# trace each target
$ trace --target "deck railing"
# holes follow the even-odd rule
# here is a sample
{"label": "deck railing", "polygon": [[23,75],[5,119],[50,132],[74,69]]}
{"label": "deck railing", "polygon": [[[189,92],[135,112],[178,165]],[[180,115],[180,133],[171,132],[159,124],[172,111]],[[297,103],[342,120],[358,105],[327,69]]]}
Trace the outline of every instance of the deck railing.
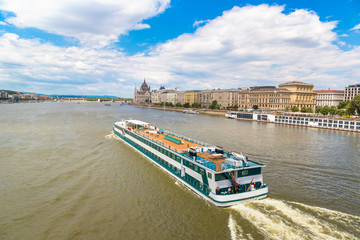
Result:
{"label": "deck railing", "polygon": [[179,134],[174,133],[166,130],[164,130],[164,133],[166,133],[173,136],[180,138],[193,143],[204,146],[204,147],[208,147],[212,145],[201,141],[192,139],[181,135]]}

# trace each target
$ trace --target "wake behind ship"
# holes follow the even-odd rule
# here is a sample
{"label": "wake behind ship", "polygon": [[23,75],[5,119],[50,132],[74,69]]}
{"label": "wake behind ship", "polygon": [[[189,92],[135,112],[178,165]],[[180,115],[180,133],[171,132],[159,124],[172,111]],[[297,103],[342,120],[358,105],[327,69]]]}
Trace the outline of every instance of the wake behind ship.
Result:
{"label": "wake behind ship", "polygon": [[265,165],[250,160],[241,154],[224,150],[223,148],[193,140],[158,128],[142,121],[136,120],[123,120],[125,121],[115,122],[113,127],[114,135],[138,151],[161,168],[180,181],[200,196],[217,206],[224,207],[231,206],[246,200],[261,199],[266,197],[268,193],[268,186],[263,183],[262,170]]}

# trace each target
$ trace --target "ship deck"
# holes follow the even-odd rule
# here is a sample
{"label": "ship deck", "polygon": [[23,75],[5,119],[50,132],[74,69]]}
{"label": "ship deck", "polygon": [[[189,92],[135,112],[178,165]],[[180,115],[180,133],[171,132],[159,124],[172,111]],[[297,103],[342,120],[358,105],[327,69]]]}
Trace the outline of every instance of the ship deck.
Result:
{"label": "ship deck", "polygon": [[[184,151],[191,147],[205,147],[203,146],[198,144],[190,141],[183,138],[181,138],[165,133],[166,132],[162,133],[159,132],[155,134],[151,134],[152,130],[144,130],[138,129],[134,131],[147,138],[164,146],[178,153],[184,153]],[[170,136],[167,140],[165,136]],[[176,143],[175,141],[179,141],[181,143]]]}
{"label": "ship deck", "polygon": [[238,170],[246,168],[261,167],[265,166],[259,163],[248,160],[248,164],[246,167],[244,163],[240,166],[234,166],[227,163],[224,161],[228,158],[233,158],[231,154],[227,153],[221,154],[212,154],[208,152],[200,152],[195,158],[188,155],[188,148],[195,147],[202,148],[207,146],[207,144],[201,144],[191,139],[185,137],[181,137],[172,133],[159,129],[153,130],[141,128],[137,128],[132,131],[150,140],[159,144],[180,154],[190,160],[194,161],[203,166],[218,172],[229,170]]}

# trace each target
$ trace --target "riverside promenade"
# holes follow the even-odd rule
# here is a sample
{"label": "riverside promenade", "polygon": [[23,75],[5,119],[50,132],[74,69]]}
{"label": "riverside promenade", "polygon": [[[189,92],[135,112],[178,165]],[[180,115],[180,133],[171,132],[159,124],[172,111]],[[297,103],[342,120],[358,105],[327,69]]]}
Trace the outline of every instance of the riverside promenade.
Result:
{"label": "riverside promenade", "polygon": [[[174,107],[160,106],[156,106],[148,104],[136,104],[132,103],[134,104],[128,104],[135,107],[148,108],[160,110],[171,111],[181,112],[186,109],[188,109],[189,108],[179,107]],[[229,112],[229,110],[211,109],[200,109],[196,108],[196,112],[197,111],[201,114],[213,115],[220,116],[224,117],[227,112]]]}

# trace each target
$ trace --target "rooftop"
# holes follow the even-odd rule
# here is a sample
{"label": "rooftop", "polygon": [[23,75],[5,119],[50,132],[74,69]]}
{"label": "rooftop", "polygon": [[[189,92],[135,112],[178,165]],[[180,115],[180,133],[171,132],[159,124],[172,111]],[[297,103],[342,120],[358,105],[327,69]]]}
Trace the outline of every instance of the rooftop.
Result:
{"label": "rooftop", "polygon": [[343,95],[344,91],[342,90],[314,90],[314,92],[319,93],[342,93]]}
{"label": "rooftop", "polygon": [[279,84],[279,86],[288,85],[304,85],[313,86],[313,84],[301,82],[299,81],[289,81],[291,82],[287,82],[285,83]]}

